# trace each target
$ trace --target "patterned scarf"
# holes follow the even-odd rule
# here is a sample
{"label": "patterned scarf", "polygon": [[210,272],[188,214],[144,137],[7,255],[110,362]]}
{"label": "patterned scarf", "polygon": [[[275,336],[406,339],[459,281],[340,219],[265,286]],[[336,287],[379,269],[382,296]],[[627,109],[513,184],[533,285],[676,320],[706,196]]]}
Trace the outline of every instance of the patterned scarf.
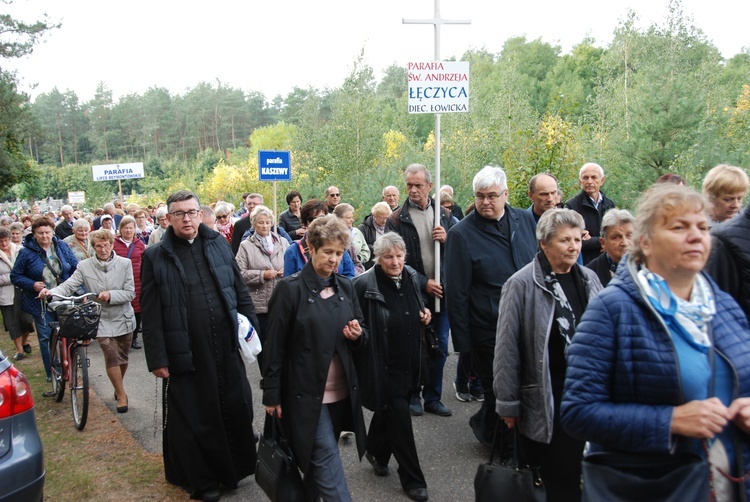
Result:
{"label": "patterned scarf", "polygon": [[641,265],[637,273],[637,278],[640,285],[654,309],[659,313],[671,331],[682,337],[693,346],[704,349],[711,346],[708,334],[708,325],[716,312],[714,295],[707,281],[699,274],[696,277],[689,302],[677,297],[676,298],[669,288],[665,279]]}
{"label": "patterned scarf", "polygon": [[[576,317],[561,285],[547,258],[543,252],[539,252],[537,256],[544,274],[545,286],[555,299],[555,307],[554,316],[561,335],[565,341],[565,353],[570,344],[575,331],[577,322]],[[571,272],[578,288],[584,288],[577,266],[572,266]]]}

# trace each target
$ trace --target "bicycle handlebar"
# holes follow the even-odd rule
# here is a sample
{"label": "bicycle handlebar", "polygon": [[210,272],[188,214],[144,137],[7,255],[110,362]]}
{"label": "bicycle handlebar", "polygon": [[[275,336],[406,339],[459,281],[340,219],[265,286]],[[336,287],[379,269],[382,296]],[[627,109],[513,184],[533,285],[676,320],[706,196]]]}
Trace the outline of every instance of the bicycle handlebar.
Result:
{"label": "bicycle handlebar", "polygon": [[50,308],[54,311],[59,307],[63,305],[72,305],[77,303],[81,303],[87,299],[91,299],[96,300],[98,295],[95,293],[86,293],[79,296],[66,296],[54,294],[46,298]]}
{"label": "bicycle handlebar", "polygon": [[49,301],[52,302],[52,298],[56,298],[64,301],[79,302],[84,300],[88,298],[97,299],[98,294],[90,292],[79,296],[66,296],[62,295],[54,294],[49,297]]}

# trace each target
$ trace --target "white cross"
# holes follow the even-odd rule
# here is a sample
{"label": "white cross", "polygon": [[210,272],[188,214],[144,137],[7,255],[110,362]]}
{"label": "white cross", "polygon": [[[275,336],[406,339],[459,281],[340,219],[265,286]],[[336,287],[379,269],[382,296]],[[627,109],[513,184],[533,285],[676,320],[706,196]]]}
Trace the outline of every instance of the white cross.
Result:
{"label": "white cross", "polygon": [[[437,62],[441,61],[440,52],[440,27],[444,24],[471,24],[471,20],[447,20],[442,18],[440,14],[440,0],[434,0],[434,15],[432,19],[402,19],[402,24],[430,24],[434,25],[434,61]],[[441,171],[440,167],[441,149],[440,145],[441,141],[440,131],[441,127],[440,117],[440,113],[435,113],[435,185],[436,189],[435,198],[435,216],[434,220],[435,226],[440,226],[440,214],[441,210],[440,199],[438,191],[441,184]],[[435,240],[435,281],[440,283],[440,243]],[[436,301],[435,310],[436,313],[440,312],[440,303]]]}
{"label": "white cross", "polygon": [[434,25],[434,61],[440,61],[440,29],[443,24],[471,24],[471,20],[449,20],[441,18],[440,9],[440,0],[434,0],[434,15],[432,19],[402,19],[402,24],[430,24]]}

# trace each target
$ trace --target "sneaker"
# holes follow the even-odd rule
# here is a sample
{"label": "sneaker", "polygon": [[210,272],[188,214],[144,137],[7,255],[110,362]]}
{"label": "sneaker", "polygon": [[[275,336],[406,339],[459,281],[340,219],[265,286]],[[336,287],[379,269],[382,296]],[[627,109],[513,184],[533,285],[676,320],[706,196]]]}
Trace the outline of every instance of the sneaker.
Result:
{"label": "sneaker", "polygon": [[472,400],[472,396],[469,392],[468,388],[464,386],[457,386],[455,381],[453,385],[456,392],[455,394],[457,399],[462,402],[468,402]]}
{"label": "sneaker", "polygon": [[32,352],[32,348],[30,344],[25,344],[21,347],[23,347],[23,352],[27,354],[31,354]]}
{"label": "sneaker", "polygon": [[24,354],[20,352],[18,353],[17,353],[11,358],[16,361],[20,361],[20,360],[24,359]]}
{"label": "sneaker", "polygon": [[409,408],[411,415],[416,416],[423,416],[424,412],[419,396],[413,396],[411,400]]}
{"label": "sneaker", "polygon": [[353,432],[349,431],[342,431],[340,434],[339,439],[342,443],[347,444],[348,444],[351,438],[354,434]]}
{"label": "sneaker", "polygon": [[439,401],[430,402],[426,402],[424,406],[424,410],[429,413],[444,417],[450,416],[452,415],[452,411]]}
{"label": "sneaker", "polygon": [[481,387],[472,387],[470,390],[470,397],[475,400],[479,402],[483,402],[485,398],[483,390]]}
{"label": "sneaker", "polygon": [[134,337],[131,344],[131,348],[134,349],[138,350],[142,348],[142,344],[141,343],[138,339]]}

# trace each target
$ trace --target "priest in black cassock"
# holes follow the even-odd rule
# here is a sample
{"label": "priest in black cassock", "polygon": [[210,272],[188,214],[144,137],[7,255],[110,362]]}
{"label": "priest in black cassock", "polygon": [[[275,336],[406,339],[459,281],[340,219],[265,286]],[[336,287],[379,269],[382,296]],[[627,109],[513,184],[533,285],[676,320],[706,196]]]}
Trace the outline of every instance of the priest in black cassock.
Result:
{"label": "priest in black cassock", "polygon": [[257,327],[257,321],[252,301],[226,240],[218,233],[201,224],[202,213],[198,196],[184,189],[173,194],[167,200],[169,227],[158,244],[146,250],[142,263],[142,293],[143,341],[149,371],[164,381],[163,420],[163,451],[166,480],[188,490],[192,498],[202,500],[220,500],[221,488],[234,489],[239,480],[253,473],[256,462],[251,391],[238,347],[237,312],[243,314]]}

